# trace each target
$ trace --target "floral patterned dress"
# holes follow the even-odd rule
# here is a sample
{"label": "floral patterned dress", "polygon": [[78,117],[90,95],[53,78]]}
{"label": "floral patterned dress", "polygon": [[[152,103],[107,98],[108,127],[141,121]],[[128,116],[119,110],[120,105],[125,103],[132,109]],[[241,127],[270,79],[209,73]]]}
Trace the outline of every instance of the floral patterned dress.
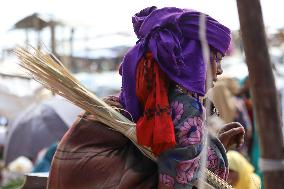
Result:
{"label": "floral patterned dress", "polygon": [[[159,175],[159,181],[169,188],[178,189],[192,189],[192,181],[196,180],[199,177],[200,171],[201,152],[203,151],[204,143],[203,130],[206,125],[204,124],[205,116],[205,110],[200,101],[196,98],[182,92],[177,89],[172,89],[169,95],[169,99],[172,112],[172,117],[174,124],[176,143],[176,147],[161,153],[158,159]],[[207,168],[225,180],[228,173],[227,168],[228,166],[224,148],[220,141],[217,138],[209,137],[208,155],[207,162]]]}

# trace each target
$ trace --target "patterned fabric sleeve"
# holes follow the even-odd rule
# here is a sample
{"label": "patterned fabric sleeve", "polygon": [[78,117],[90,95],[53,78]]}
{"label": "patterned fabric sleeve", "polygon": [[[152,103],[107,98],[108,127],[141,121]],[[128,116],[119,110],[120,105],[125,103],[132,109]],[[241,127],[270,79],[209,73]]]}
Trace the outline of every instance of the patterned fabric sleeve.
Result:
{"label": "patterned fabric sleeve", "polygon": [[[176,143],[176,147],[166,151],[161,154],[158,159],[159,179],[160,184],[164,185],[168,188],[179,189],[191,189],[193,181],[199,177],[200,163],[201,153],[204,146],[203,132],[205,115],[204,109],[199,100],[192,97],[177,90],[172,90],[170,93],[169,98],[171,109],[171,114],[174,124]],[[208,150],[208,168],[222,178],[227,178],[227,173],[226,164],[222,154],[220,151],[221,143],[216,145],[217,142],[211,142],[211,138],[210,140]]]}

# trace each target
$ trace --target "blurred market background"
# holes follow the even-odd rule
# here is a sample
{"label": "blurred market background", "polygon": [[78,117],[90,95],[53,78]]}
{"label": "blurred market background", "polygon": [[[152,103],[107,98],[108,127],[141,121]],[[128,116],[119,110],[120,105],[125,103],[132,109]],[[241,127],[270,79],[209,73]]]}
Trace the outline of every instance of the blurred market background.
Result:
{"label": "blurred market background", "polygon": [[[126,51],[135,44],[137,40],[132,29],[131,16],[145,7],[155,5],[159,7],[172,6],[195,9],[206,13],[232,29],[232,43],[228,54],[222,61],[224,75],[216,87],[222,88],[223,94],[216,94],[212,93],[211,97],[216,105],[220,112],[221,121],[226,122],[242,119],[249,134],[246,145],[242,151],[243,155],[254,165],[255,161],[252,154],[254,150],[253,144],[257,133],[254,128],[253,117],[248,94],[249,84],[245,81],[248,74],[241,40],[236,2],[229,0],[177,0],[173,1],[167,0],[124,0],[118,1],[112,0],[71,0],[11,0],[1,2],[0,13],[0,138],[1,169],[1,187],[17,186],[18,180],[23,174],[31,172],[48,172],[48,161],[38,166],[38,162],[44,158],[48,152],[52,153],[52,149],[71,125],[81,110],[60,97],[54,95],[32,79],[17,65],[18,61],[11,51],[18,45],[24,46],[28,44],[38,48],[43,48],[55,54],[86,87],[100,97],[120,93],[121,79],[118,73],[120,63]],[[284,103],[282,99],[284,92],[284,10],[283,12],[284,2],[276,0],[261,0],[269,50],[276,80],[276,84],[279,96],[279,107],[282,113]],[[218,105],[218,100],[221,97],[227,101],[227,105]],[[11,184],[11,180],[16,182]]]}

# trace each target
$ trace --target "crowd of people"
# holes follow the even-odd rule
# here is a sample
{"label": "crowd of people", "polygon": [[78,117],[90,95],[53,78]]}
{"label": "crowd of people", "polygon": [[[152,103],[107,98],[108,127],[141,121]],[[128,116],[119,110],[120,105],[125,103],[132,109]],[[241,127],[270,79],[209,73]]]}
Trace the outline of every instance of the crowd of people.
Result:
{"label": "crowd of people", "polygon": [[239,80],[235,78],[229,77],[221,77],[218,81],[208,95],[212,100],[219,111],[219,120],[210,125],[216,127],[221,122],[227,123],[232,122],[236,122],[241,123],[245,130],[244,144],[241,148],[237,148],[233,146],[227,154],[228,158],[229,166],[229,178],[228,182],[232,184],[236,188],[261,188],[261,173],[258,164],[259,154],[258,138],[256,129],[255,125],[252,101],[250,93],[250,89],[248,77]]}

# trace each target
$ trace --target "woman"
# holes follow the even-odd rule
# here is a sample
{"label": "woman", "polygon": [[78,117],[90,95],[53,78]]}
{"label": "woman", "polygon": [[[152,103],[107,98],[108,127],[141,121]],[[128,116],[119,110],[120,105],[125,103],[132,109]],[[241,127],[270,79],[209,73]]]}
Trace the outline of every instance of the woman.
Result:
{"label": "woman", "polygon": [[261,184],[260,177],[254,173],[254,169],[253,167],[239,152],[235,151],[228,151],[227,154],[229,165],[229,176],[228,180],[231,185],[236,189],[260,189]]}
{"label": "woman", "polygon": [[[122,92],[120,98],[124,108],[128,111],[137,125],[136,129],[137,133],[138,143],[151,148],[154,153],[159,157],[158,162],[160,182],[159,186],[166,186],[170,188],[183,188],[186,186],[191,187],[191,183],[199,176],[200,160],[203,149],[204,138],[203,135],[205,112],[200,97],[205,96],[206,75],[206,64],[203,59],[201,45],[199,39],[199,19],[200,13],[195,11],[175,8],[168,8],[158,9],[155,7],[150,7],[136,14],[133,18],[134,31],[139,39],[138,43],[126,54],[120,70],[122,75],[123,82],[122,87]],[[212,72],[213,81],[217,81],[217,75],[222,74],[220,61],[225,54],[230,42],[230,30],[207,15],[206,28],[206,33],[210,49],[210,61],[211,68],[207,70]],[[226,160],[220,141],[212,142],[208,150],[208,167],[219,176],[224,179],[227,177]]]}
{"label": "woman", "polygon": [[[150,148],[158,158],[157,164],[147,158],[126,138],[120,134],[108,129],[100,123],[91,121],[93,115],[86,115],[71,128],[60,143],[53,161],[49,182],[49,188],[71,189],[96,188],[157,188],[161,189],[172,188],[191,188],[199,175],[200,163],[200,158],[204,148],[204,138],[203,134],[205,111],[202,105],[201,97],[205,95],[206,64],[203,60],[201,45],[199,39],[199,19],[200,13],[195,11],[170,7],[159,9],[155,7],[149,7],[136,14],[132,20],[135,32],[139,40],[135,46],[126,53],[120,69],[122,77],[122,88],[119,100],[113,98],[107,99],[108,103],[124,109],[124,114],[136,123],[136,128],[138,143]],[[238,123],[230,123],[220,133],[219,139],[212,137],[208,151],[208,168],[225,180],[227,176],[227,161],[224,146],[227,147],[236,142],[241,146],[244,130]],[[217,75],[222,73],[220,62],[221,57],[224,56],[230,42],[230,30],[207,15],[207,28],[206,33],[211,51],[211,69],[206,70],[212,72],[214,82],[217,78]]]}

